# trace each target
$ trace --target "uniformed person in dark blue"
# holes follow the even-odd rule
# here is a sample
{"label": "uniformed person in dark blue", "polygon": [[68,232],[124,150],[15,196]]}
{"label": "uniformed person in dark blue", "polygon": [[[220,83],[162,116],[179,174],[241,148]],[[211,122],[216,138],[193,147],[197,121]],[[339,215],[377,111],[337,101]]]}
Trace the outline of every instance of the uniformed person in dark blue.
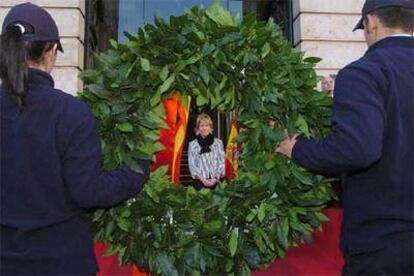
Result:
{"label": "uniformed person in dark blue", "polygon": [[363,29],[366,41],[369,47],[363,57],[342,69],[337,76],[333,104],[333,122],[331,134],[322,140],[287,138],[276,149],[312,171],[342,174],[343,178],[342,188],[343,220],[341,238],[341,247],[345,260],[343,275],[414,275],[413,241],[414,229],[414,181],[413,176],[414,138],[414,39],[412,35],[414,30],[414,2],[410,0],[366,0],[362,10],[362,18],[354,29]]}
{"label": "uniformed person in dark blue", "polygon": [[54,88],[54,82],[50,74],[55,62],[58,49],[63,52],[57,27],[51,16],[44,9],[29,3],[14,6],[4,19],[0,41],[0,75],[2,84],[0,90],[1,118],[1,214],[0,275],[94,275],[97,271],[91,225],[87,213],[90,208],[113,206],[134,196],[140,191],[149,174],[149,162],[140,162],[145,174],[138,174],[125,167],[105,173],[101,168],[101,144],[95,119],[87,105],[72,96]]}

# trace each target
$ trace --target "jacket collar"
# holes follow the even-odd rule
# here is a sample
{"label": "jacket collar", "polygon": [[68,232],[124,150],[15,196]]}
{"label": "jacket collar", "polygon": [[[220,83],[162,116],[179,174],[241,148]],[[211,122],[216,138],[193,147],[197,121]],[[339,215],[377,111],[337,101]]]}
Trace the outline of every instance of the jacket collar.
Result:
{"label": "jacket collar", "polygon": [[46,86],[53,88],[54,86],[54,81],[50,74],[44,71],[38,69],[30,68],[29,67],[28,72],[29,85],[33,85]]}
{"label": "jacket collar", "polygon": [[398,47],[402,47],[413,48],[414,46],[414,37],[410,36],[388,36],[378,41],[369,47],[367,51],[366,50],[366,54],[378,48]]}

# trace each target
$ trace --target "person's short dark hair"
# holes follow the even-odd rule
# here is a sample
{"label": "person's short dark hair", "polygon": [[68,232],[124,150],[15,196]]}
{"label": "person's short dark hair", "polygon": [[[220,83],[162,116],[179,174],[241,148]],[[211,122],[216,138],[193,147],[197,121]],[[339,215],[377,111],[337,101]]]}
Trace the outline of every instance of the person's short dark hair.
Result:
{"label": "person's short dark hair", "polygon": [[336,79],[337,75],[335,74],[329,74],[329,77],[333,79],[334,81]]}
{"label": "person's short dark hair", "polygon": [[400,28],[407,32],[413,33],[414,29],[414,9],[410,9],[402,7],[398,7],[390,6],[392,7],[387,7],[375,10],[370,13],[378,17],[380,21],[384,24],[385,27],[390,28]]}

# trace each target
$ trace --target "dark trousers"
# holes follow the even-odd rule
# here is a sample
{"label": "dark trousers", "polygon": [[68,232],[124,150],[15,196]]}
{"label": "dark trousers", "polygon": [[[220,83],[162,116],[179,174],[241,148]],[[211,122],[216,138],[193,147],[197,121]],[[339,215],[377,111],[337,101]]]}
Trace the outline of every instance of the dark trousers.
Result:
{"label": "dark trousers", "polygon": [[344,276],[359,275],[414,275],[414,257],[413,253],[414,249],[414,238],[396,240],[395,242],[381,249],[376,251],[353,255],[345,257],[345,262],[342,273]]}

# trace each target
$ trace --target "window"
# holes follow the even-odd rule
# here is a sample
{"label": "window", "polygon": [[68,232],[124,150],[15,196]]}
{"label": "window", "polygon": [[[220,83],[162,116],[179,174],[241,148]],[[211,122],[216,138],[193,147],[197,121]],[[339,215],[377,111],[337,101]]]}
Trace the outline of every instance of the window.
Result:
{"label": "window", "polygon": [[[111,38],[122,42],[126,42],[124,31],[135,34],[138,29],[146,23],[152,23],[157,13],[167,20],[172,15],[179,15],[184,13],[185,9],[189,8],[195,5],[202,5],[207,8],[211,6],[214,0],[109,0],[87,0],[86,5],[85,46],[85,68],[92,68],[94,64],[93,58],[94,54],[104,51],[108,48],[108,43]],[[250,13],[255,13],[258,20],[266,20],[271,17],[281,28],[285,36],[293,42],[292,14],[292,0],[221,0],[221,5],[230,11],[233,15],[242,17],[244,15]]]}
{"label": "window", "polygon": [[257,14],[256,15],[257,20],[267,21],[269,18],[273,18],[274,22],[279,25],[285,37],[293,44],[293,33],[292,4],[292,0],[245,0],[243,3],[243,11],[244,15],[251,13]]}
{"label": "window", "polygon": [[[118,40],[125,43],[126,39],[123,33],[125,31],[133,34],[137,32],[138,28],[147,23],[153,23],[155,14],[158,14],[165,19],[168,20],[171,15],[179,15],[184,14],[185,9],[190,8],[196,5],[207,7],[212,6],[213,0],[119,0],[119,15],[118,36]],[[229,10],[233,15],[238,16],[236,15],[242,16],[242,0],[221,0],[221,5]]]}

